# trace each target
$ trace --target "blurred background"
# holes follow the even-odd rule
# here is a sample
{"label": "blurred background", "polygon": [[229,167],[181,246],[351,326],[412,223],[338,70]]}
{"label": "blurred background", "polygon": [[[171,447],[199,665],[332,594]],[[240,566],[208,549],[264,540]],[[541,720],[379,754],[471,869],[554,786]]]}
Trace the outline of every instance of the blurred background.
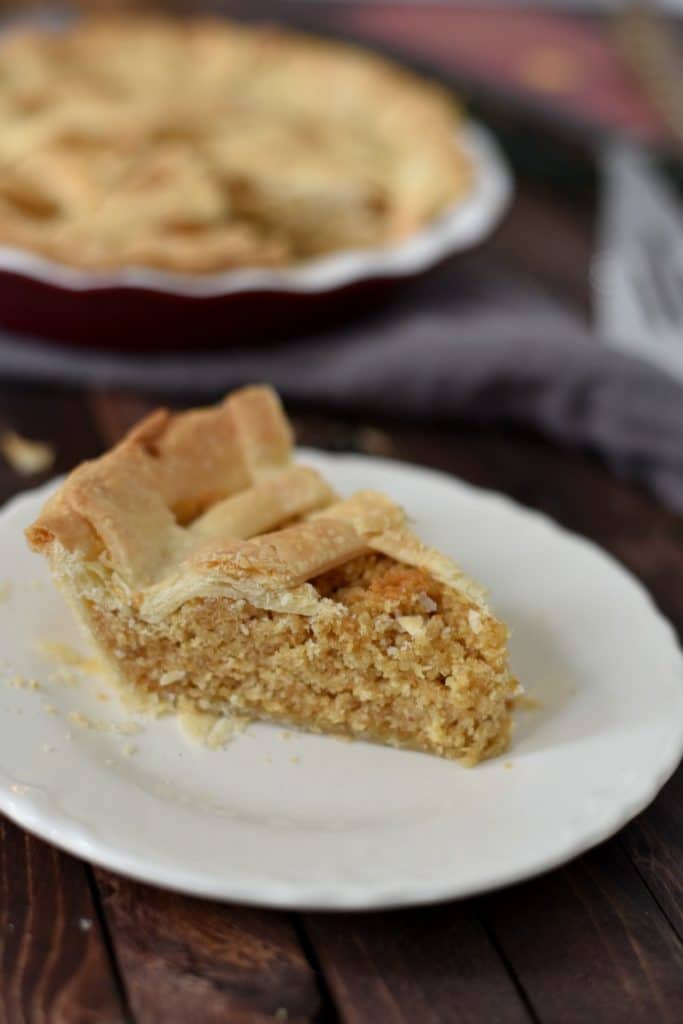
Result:
{"label": "blurred background", "polygon": [[[275,23],[366,46],[436,81],[463,106],[460,129],[477,141],[470,191],[449,215],[407,239],[407,252],[332,253],[332,263],[216,282],[201,274],[173,281],[121,268],[103,278],[39,259],[28,249],[2,244],[6,204],[66,213],[72,180],[29,153],[20,180],[28,190],[1,191],[10,153],[37,110],[59,92],[69,69],[56,69],[36,102],[29,88],[26,117],[8,114],[3,44],[17,27],[40,24],[60,30],[75,16],[124,8],[109,4],[0,4],[0,189],[0,501],[41,484],[104,452],[160,403],[177,410],[215,401],[234,386],[265,380],[281,391],[301,445],[416,462],[502,493],[598,544],[631,570],[683,636],[683,0],[648,3],[553,0],[466,3],[375,0],[151,4],[138,0],[127,11],[191,14],[208,11],[249,22]],[[82,866],[0,819],[0,1020],[130,1020],[124,989],[139,1020],[333,1020],[337,1000],[345,1020],[677,1021],[681,1019],[682,781],[680,770],[645,816],[578,862],[533,882],[464,903],[376,914],[294,916],[188,899]],[[529,634],[560,700],[571,706],[563,663],[587,638],[570,629],[558,653],[531,621]],[[144,102],[147,62],[133,49],[114,54]],[[322,74],[310,89],[323,117],[340,93],[333,78]],[[182,97],[202,69],[183,64],[174,76],[168,109]],[[492,537],[491,546],[508,544],[521,574],[536,580],[513,535]],[[388,101],[371,95],[362,115],[381,120]],[[137,200],[127,218],[135,242],[145,203]],[[453,505],[453,550],[469,565]],[[275,183],[297,163],[294,157],[267,167]],[[202,197],[187,183],[173,195],[179,205]],[[12,71],[21,83],[29,80],[32,65],[17,63]],[[406,121],[410,143],[419,154],[422,133]],[[586,820],[606,805],[601,788]],[[564,614],[563,579],[555,592]]]}
{"label": "blurred background", "polygon": [[[210,397],[252,379],[268,379],[291,401],[356,415],[368,410],[417,422],[474,422],[532,429],[560,443],[594,450],[617,474],[639,481],[675,510],[683,509],[683,233],[680,202],[683,144],[683,6],[680,2],[506,2],[488,3],[295,0],[291,2],[139,3],[61,5],[1,4],[8,28],[32,21],[56,26],[74,16],[120,10],[189,15],[208,12],[252,22],[280,24],[372,48],[443,84],[463,104],[466,122],[481,126],[491,147],[474,177],[475,187],[492,159],[507,183],[483,217],[451,250],[442,238],[428,259],[397,275],[381,264],[291,287],[284,283],[203,291],[77,280],[22,262],[0,260],[0,373],[5,379],[54,386],[119,387],[182,401]],[[320,104],[325,109],[327,83],[320,82]]]}

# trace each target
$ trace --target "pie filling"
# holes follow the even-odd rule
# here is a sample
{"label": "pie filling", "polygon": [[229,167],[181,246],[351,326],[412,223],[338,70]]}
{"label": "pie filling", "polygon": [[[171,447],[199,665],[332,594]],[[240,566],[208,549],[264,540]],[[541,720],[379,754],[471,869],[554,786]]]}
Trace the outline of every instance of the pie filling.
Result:
{"label": "pie filling", "polygon": [[86,595],[71,593],[80,605],[80,614],[117,677],[164,705],[191,702],[197,710],[271,720],[321,732],[340,733],[423,750],[473,763],[503,751],[509,739],[511,702],[517,686],[507,667],[507,628],[457,592],[436,581],[421,569],[403,565],[384,555],[364,554],[312,581],[322,600],[315,615],[290,614],[260,609],[243,600],[221,597],[191,599],[157,623],[144,620],[129,604],[112,601],[112,588],[101,574],[91,578]]}

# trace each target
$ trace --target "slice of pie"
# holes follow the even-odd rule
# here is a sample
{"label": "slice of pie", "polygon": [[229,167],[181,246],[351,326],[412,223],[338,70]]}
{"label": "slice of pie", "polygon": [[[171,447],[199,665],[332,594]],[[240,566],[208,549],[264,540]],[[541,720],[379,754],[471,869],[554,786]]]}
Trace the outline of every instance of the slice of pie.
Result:
{"label": "slice of pie", "polygon": [[404,512],[385,495],[368,489],[341,500],[316,470],[292,462],[292,432],[275,394],[264,386],[235,391],[220,406],[173,415],[162,409],[149,416],[109,453],[74,470],[26,533],[32,548],[48,556],[54,576],[117,678],[161,704],[267,720],[430,752],[471,763],[504,751],[510,735],[512,702],[518,688],[507,664],[507,628],[492,615],[480,590],[449,558],[422,544],[407,526]]}

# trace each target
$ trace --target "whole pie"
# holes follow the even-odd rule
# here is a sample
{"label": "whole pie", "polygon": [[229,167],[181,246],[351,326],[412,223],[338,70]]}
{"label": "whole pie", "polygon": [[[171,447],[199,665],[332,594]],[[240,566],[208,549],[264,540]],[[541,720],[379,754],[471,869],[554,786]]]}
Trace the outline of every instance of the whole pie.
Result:
{"label": "whole pie", "polygon": [[47,555],[55,578],[117,678],[157,705],[281,722],[319,732],[332,733],[426,751],[471,763],[505,750],[510,735],[512,702],[519,688],[507,664],[507,628],[492,615],[481,590],[447,557],[421,543],[408,526],[404,512],[385,495],[368,489],[343,500],[314,469],[292,462],[291,431],[275,393],[264,386],[235,391],[220,406],[173,415],[163,409],[147,417],[111,452],[74,470],[26,533],[32,549]]}
{"label": "whole pie", "polygon": [[382,246],[408,236],[465,195],[470,185],[469,166],[458,141],[460,115],[447,91],[365,51],[272,27],[250,27],[220,19],[121,16],[93,17],[57,30],[11,31],[0,44],[0,245],[21,246],[65,263],[94,269],[137,265],[189,272],[203,272],[249,266],[283,266],[335,250]]}

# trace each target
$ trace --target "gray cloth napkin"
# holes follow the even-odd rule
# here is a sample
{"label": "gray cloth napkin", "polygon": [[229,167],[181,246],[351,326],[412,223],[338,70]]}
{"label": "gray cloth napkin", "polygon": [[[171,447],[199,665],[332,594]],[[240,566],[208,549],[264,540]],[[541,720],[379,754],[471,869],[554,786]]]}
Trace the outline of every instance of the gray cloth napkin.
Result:
{"label": "gray cloth napkin", "polygon": [[290,401],[310,402],[337,411],[361,411],[423,419],[434,418],[530,426],[561,443],[598,451],[618,474],[644,483],[673,508],[683,512],[683,387],[664,373],[628,354],[603,346],[579,318],[525,282],[472,260],[447,264],[417,285],[406,286],[396,299],[345,327],[273,347],[183,354],[125,355],[92,352],[0,335],[0,375],[28,380],[138,389],[162,394],[212,396],[246,382],[269,381]]}

